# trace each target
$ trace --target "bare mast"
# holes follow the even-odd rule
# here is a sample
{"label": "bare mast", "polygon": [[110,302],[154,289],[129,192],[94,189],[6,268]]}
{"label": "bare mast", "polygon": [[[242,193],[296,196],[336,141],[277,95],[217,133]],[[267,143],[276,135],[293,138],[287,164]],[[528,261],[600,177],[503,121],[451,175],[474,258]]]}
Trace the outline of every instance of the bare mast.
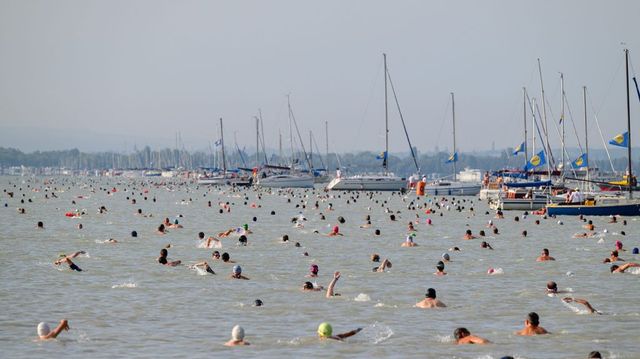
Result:
{"label": "bare mast", "polygon": [[222,156],[223,174],[226,178],[227,169],[226,164],[225,152],[224,145],[225,147],[224,141],[223,122],[222,118],[219,119],[220,123],[221,138]]}
{"label": "bare mast", "polygon": [[451,92],[452,108],[453,130],[453,157],[454,155],[453,162],[453,168],[454,170],[453,177],[455,183],[457,176],[456,154],[456,136],[455,115],[455,105],[454,94],[455,93]]}
{"label": "bare mast", "polygon": [[383,53],[384,67],[384,96],[385,102],[384,100],[385,108],[385,149],[383,161],[383,166],[386,175],[388,172],[388,152],[389,146],[388,139],[389,135],[388,122],[388,109],[387,76],[387,66],[386,53]]}

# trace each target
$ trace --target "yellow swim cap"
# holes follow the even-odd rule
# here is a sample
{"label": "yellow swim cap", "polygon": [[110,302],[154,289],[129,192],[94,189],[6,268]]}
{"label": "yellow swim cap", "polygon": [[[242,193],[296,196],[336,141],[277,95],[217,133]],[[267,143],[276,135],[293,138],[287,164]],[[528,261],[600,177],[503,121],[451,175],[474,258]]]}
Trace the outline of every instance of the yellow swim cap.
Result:
{"label": "yellow swim cap", "polygon": [[332,326],[328,323],[326,322],[324,322],[319,325],[317,332],[320,337],[330,337],[332,334]]}

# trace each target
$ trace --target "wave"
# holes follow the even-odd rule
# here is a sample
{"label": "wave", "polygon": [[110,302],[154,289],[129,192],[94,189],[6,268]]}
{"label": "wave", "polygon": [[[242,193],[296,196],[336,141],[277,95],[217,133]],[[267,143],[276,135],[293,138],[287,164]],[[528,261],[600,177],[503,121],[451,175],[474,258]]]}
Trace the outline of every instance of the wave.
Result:
{"label": "wave", "polygon": [[137,284],[134,282],[124,282],[124,283],[112,285],[111,289],[124,288],[137,288]]}

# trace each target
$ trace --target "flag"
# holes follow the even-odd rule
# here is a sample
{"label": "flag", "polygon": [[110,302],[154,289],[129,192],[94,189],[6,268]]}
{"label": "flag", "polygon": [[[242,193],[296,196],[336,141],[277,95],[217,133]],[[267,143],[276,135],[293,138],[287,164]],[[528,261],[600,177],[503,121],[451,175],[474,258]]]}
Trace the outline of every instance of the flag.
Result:
{"label": "flag", "polygon": [[525,171],[531,170],[543,165],[546,164],[546,159],[545,155],[544,150],[543,150],[538,153],[532,156],[530,160],[527,163],[524,168]]}
{"label": "flag", "polygon": [[575,160],[571,163],[572,168],[576,169],[584,167],[588,167],[588,161],[587,154],[583,154],[580,156]]}
{"label": "flag", "polygon": [[448,158],[445,162],[446,163],[453,163],[458,161],[458,155],[456,151],[455,153]]}
{"label": "flag", "polygon": [[387,157],[387,153],[388,152],[385,151],[381,152],[378,156],[377,154],[376,159],[382,160],[386,161]]}
{"label": "flag", "polygon": [[518,153],[522,152],[525,152],[526,148],[526,142],[522,142],[514,151],[513,154],[515,157]]}
{"label": "flag", "polygon": [[616,135],[613,139],[609,141],[609,144],[616,146],[623,147],[628,147],[629,139],[629,134],[628,132],[624,132],[624,133]]}
{"label": "flag", "polygon": [[222,139],[220,139],[216,141],[215,144],[216,147],[222,145]]}

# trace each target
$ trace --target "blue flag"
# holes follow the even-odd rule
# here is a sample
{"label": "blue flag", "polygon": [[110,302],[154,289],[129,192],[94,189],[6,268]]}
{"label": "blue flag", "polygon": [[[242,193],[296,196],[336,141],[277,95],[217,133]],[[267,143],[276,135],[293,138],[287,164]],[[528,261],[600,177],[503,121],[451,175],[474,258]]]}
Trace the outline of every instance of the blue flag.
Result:
{"label": "blue flag", "polygon": [[455,153],[448,158],[445,162],[446,163],[453,163],[458,161],[458,155],[456,151]]}
{"label": "blue flag", "polygon": [[538,153],[532,156],[530,160],[527,163],[524,168],[525,171],[531,170],[546,164],[546,159],[545,155],[544,150],[543,150]]}
{"label": "blue flag", "polygon": [[616,135],[613,139],[609,141],[609,144],[616,146],[623,147],[628,147],[629,141],[629,134],[628,132],[624,132],[624,133]]}
{"label": "blue flag", "polygon": [[582,154],[582,155],[572,162],[571,165],[574,169],[576,169],[584,167],[588,167],[588,161],[587,154]]}
{"label": "blue flag", "polygon": [[525,152],[526,148],[526,142],[522,142],[514,151],[513,154],[515,157],[518,153],[522,152]]}
{"label": "blue flag", "polygon": [[377,154],[376,159],[382,160],[386,160],[387,158],[387,153],[388,152],[385,151],[381,152],[378,156]]}

